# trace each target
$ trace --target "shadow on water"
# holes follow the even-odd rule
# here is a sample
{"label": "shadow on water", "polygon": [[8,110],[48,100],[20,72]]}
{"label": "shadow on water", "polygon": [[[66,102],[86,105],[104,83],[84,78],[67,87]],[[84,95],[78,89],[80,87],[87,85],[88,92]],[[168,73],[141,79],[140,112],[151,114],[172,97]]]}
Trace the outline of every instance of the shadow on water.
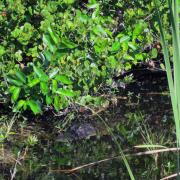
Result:
{"label": "shadow on water", "polygon": [[[30,134],[35,134],[38,138],[38,143],[34,146],[28,149],[24,159],[16,167],[17,169],[15,179],[43,180],[56,179],[100,179],[104,180],[115,179],[129,179],[126,169],[120,158],[117,158],[100,163],[94,162],[108,158],[114,157],[119,155],[118,149],[101,120],[96,116],[81,115],[75,116],[80,119],[77,124],[73,123],[68,127],[66,132],[60,132],[59,125],[62,120],[57,117],[53,121],[53,116],[49,115],[46,116],[47,121],[41,122],[27,123],[24,127],[16,125],[20,132],[10,137],[4,146],[6,156],[13,154],[16,159],[19,151],[25,151],[24,139]],[[139,77],[134,76],[137,80],[113,98],[117,99],[117,104],[112,103],[107,109],[99,114],[112,130],[115,136],[126,154],[153,149],[138,149],[134,148],[135,145],[150,144],[157,144],[165,146],[173,146],[174,139],[173,128],[172,114],[165,75],[148,74],[148,73]],[[173,155],[169,153],[159,155],[150,155],[138,157],[127,157],[134,174],[137,179],[156,179],[168,174],[174,170]],[[9,162],[1,157],[0,161],[1,175],[0,179],[9,179],[14,169],[14,162]],[[95,163],[84,168],[79,169],[70,173],[68,171],[62,172],[62,170],[68,170],[90,163]],[[56,128],[53,127],[56,123]],[[68,118],[74,117],[73,115]],[[126,97],[124,99],[120,97]]]}

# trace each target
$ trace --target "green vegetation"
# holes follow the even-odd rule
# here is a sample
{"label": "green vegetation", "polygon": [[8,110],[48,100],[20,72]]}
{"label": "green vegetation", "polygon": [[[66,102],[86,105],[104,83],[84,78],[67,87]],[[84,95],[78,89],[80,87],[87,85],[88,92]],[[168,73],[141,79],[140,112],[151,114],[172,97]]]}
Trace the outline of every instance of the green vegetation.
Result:
{"label": "green vegetation", "polygon": [[[73,166],[78,168],[80,178],[103,179],[119,178],[124,179],[139,179],[143,178],[160,179],[175,172],[176,166],[174,162],[175,154],[168,154],[168,148],[179,147],[180,141],[180,112],[179,104],[180,100],[179,67],[180,52],[179,15],[179,1],[173,0],[92,0],[81,1],[77,0],[1,0],[0,5],[0,147],[0,162],[3,170],[0,179],[19,179],[38,178],[54,179],[67,178],[66,173],[73,172]],[[106,171],[101,167],[100,163],[103,158],[107,162]],[[172,116],[167,84],[168,80],[173,114]],[[156,149],[166,150],[167,155],[161,155]],[[97,169],[92,170],[88,165],[90,161],[92,166],[97,163]],[[174,114],[175,128],[171,121]],[[139,149],[148,150],[139,154]],[[141,154],[150,156],[143,159]],[[177,143],[174,134],[176,128]],[[107,165],[112,160],[112,169],[111,164]]]}
{"label": "green vegetation", "polygon": [[[70,105],[74,100],[78,101],[78,97],[99,92],[106,86],[111,86],[113,82],[112,78],[117,77],[125,70],[131,69],[132,65],[153,58],[157,58],[157,49],[153,48],[147,53],[143,50],[145,46],[151,46],[156,39],[154,39],[152,30],[149,24],[149,14],[154,12],[153,2],[148,1],[144,5],[143,1],[127,2],[121,2],[117,1],[113,2],[114,6],[109,7],[108,4],[112,1],[90,1],[86,4],[78,1],[22,1],[18,0],[14,1],[1,2],[0,6],[1,12],[1,17],[0,21],[1,27],[1,44],[0,48],[1,60],[1,80],[0,90],[2,95],[1,99],[7,103],[10,98],[13,105],[13,109],[15,112],[23,110],[31,109],[35,115],[43,112],[43,107],[48,106],[52,106],[58,111]],[[130,7],[126,10],[125,7]]]}
{"label": "green vegetation", "polygon": [[[177,147],[180,147],[180,95],[179,97],[180,87],[179,81],[180,73],[180,44],[179,19],[179,5],[178,1],[174,0],[172,1],[168,1],[169,8],[170,20],[172,28],[172,36],[173,56],[171,57],[169,54],[168,45],[166,41],[165,32],[165,31],[162,24],[162,20],[161,20],[159,11],[157,9],[158,15],[158,21],[160,29],[162,46],[163,50],[166,68],[167,73],[168,83],[170,91],[172,105],[176,129]],[[178,169],[178,175],[179,173],[179,153],[177,153]],[[173,66],[173,71],[175,72],[172,72],[171,67],[171,58],[172,58]],[[156,4],[157,8],[159,7],[159,3],[157,1]],[[178,176],[178,180],[180,178],[179,174]]]}

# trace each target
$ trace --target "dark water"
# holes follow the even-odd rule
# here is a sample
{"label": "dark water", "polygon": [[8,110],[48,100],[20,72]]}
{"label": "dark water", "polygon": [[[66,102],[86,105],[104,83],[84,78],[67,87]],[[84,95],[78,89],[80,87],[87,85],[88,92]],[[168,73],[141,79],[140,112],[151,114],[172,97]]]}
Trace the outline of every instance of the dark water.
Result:
{"label": "dark water", "polygon": [[[143,149],[138,150],[132,146],[146,144],[157,144],[167,146],[173,146],[174,136],[173,122],[170,102],[166,80],[164,76],[157,77],[157,75],[148,75],[137,79],[139,80],[127,87],[116,96],[117,101],[117,105],[111,103],[111,106],[97,116],[90,116],[82,114],[78,115],[78,119],[79,123],[90,123],[96,129],[97,134],[87,138],[76,139],[68,142],[58,142],[57,139],[59,132],[59,128],[54,128],[54,124],[59,125],[65,123],[61,117],[56,117],[54,122],[53,117],[47,115],[46,120],[43,124],[38,122],[31,123],[27,123],[22,132],[11,136],[5,144],[6,153],[14,153],[16,158],[19,151],[22,155],[25,148],[24,138],[29,134],[35,134],[38,138],[38,143],[34,146],[29,148],[25,157],[16,167],[15,179],[30,180],[72,179],[76,180],[81,179],[99,179],[103,180],[118,179],[130,179],[122,159],[116,158],[99,163],[96,162],[98,161],[120,155],[120,149],[118,148],[117,141],[126,155],[145,150]],[[172,172],[175,168],[173,154],[167,153],[159,156],[151,155],[147,155],[136,157],[131,156],[127,158],[136,179],[158,179]],[[0,163],[1,175],[0,179],[10,179],[12,176],[10,172],[13,172],[15,163],[6,163],[1,160]],[[78,166],[87,165],[87,167],[81,168],[75,171],[69,173],[68,171]],[[74,119],[72,114],[68,119]],[[21,127],[16,125],[19,132]],[[108,130],[104,123],[104,122],[108,125]],[[94,163],[91,167],[88,163]],[[121,98],[122,96],[127,98]]]}

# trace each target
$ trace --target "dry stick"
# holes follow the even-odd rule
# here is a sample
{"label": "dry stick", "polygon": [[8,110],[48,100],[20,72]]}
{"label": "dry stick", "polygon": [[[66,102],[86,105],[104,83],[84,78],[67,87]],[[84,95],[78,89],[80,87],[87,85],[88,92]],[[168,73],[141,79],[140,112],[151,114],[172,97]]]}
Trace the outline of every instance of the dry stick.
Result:
{"label": "dry stick", "polygon": [[178,176],[180,172],[176,173],[172,175],[165,177],[159,180],[167,180],[172,178],[177,177],[177,174]]}
{"label": "dry stick", "polygon": [[[68,173],[72,173],[86,167],[93,166],[101,163],[104,162],[111,160],[118,159],[116,158],[120,158],[123,156],[113,156],[115,157],[108,158],[94,162],[90,163],[80,166],[70,169],[65,169],[49,170],[52,172],[59,172]],[[163,149],[148,151],[142,152],[131,154],[124,155],[127,157],[128,156],[137,156],[148,155],[155,154],[163,152],[167,152],[171,151],[172,152],[176,151],[180,151],[180,148],[166,148],[168,149]]]}

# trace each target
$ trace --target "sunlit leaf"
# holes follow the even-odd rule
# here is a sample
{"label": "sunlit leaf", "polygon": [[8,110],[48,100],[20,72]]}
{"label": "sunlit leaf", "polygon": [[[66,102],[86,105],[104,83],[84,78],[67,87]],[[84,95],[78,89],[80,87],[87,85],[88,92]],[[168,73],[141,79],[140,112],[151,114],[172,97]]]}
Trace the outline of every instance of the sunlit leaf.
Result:
{"label": "sunlit leaf", "polygon": [[48,92],[48,88],[49,90],[48,85],[46,82],[40,82],[40,88],[43,94],[46,95]]}
{"label": "sunlit leaf", "polygon": [[26,102],[27,101],[21,100],[19,100],[17,104],[13,110],[13,112],[17,112],[23,107]]}
{"label": "sunlit leaf", "polygon": [[56,80],[61,82],[61,83],[69,85],[73,83],[67,76],[63,75],[57,75],[55,78]]}
{"label": "sunlit leaf", "polygon": [[18,98],[21,90],[21,88],[17,87],[15,87],[12,93],[11,99],[14,103]]}
{"label": "sunlit leaf", "polygon": [[30,87],[32,87],[36,85],[40,82],[39,78],[36,78],[32,80],[28,83],[29,88]]}
{"label": "sunlit leaf", "polygon": [[26,77],[24,73],[18,70],[15,72],[17,78],[21,81],[21,82],[26,83]]}
{"label": "sunlit leaf", "polygon": [[27,104],[35,115],[41,113],[41,107],[39,103],[37,101],[33,100],[29,100],[28,99]]}
{"label": "sunlit leaf", "polygon": [[61,88],[57,90],[56,93],[62,95],[69,97],[73,97],[77,95],[77,92],[67,89],[61,89]]}
{"label": "sunlit leaf", "polygon": [[39,67],[33,66],[34,71],[37,75],[41,81],[46,82],[47,82],[49,78],[48,77],[45,72],[41,69]]}

